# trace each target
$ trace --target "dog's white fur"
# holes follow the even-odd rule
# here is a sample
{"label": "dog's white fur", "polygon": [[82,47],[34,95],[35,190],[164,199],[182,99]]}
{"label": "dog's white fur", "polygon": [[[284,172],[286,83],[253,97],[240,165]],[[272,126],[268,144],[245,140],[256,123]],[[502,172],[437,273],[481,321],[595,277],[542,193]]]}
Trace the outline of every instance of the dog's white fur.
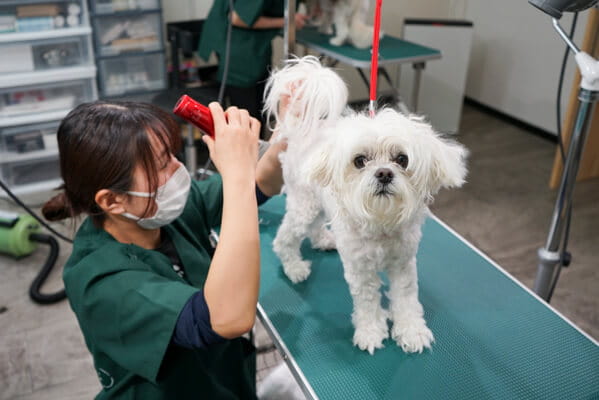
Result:
{"label": "dog's white fur", "polygon": [[[322,66],[316,57],[308,56],[301,59],[292,60],[282,69],[271,74],[266,86],[265,110],[269,118],[274,115],[280,139],[287,139],[287,150],[280,155],[285,186],[283,191],[287,193],[286,213],[273,244],[275,250],[282,262],[286,274],[295,283],[305,280],[310,272],[310,263],[302,258],[300,250],[300,243],[306,236],[311,239],[313,247],[325,250],[334,248],[334,240],[330,231],[326,228],[320,188],[308,182],[305,175],[298,167],[314,152],[319,150],[324,140],[323,134],[326,127],[334,125],[340,117],[347,103],[348,93],[345,83],[335,72]],[[289,95],[289,105],[284,118],[280,119],[278,114],[279,100]]]}
{"label": "dog's white fur", "polygon": [[332,26],[335,25],[335,36],[329,40],[332,45],[339,46],[347,42],[358,48],[368,48],[372,43],[374,28],[365,23],[368,12],[369,4],[369,0],[312,0],[308,6],[312,9],[320,7],[320,14],[315,22],[319,27],[319,31],[326,34],[333,34]]}
{"label": "dog's white fur", "polygon": [[[427,206],[440,188],[462,186],[466,174],[465,159],[467,152],[461,145],[442,138],[420,117],[403,115],[391,109],[380,110],[373,119],[360,113],[333,116],[332,110],[343,110],[340,105],[328,110],[325,118],[320,114],[296,114],[307,107],[301,106],[289,117],[296,121],[281,124],[289,141],[288,150],[281,159],[286,180],[287,210],[273,245],[283,264],[285,273],[294,282],[305,280],[310,272],[310,263],[301,259],[300,246],[302,239],[309,236],[315,248],[331,248],[335,243],[343,262],[345,279],[348,283],[354,306],[352,319],[355,329],[353,341],[356,346],[371,353],[383,346],[383,340],[388,337],[387,318],[393,321],[391,336],[405,352],[419,352],[430,347],[434,339],[423,318],[423,309],[418,299],[416,255],[421,235],[421,226],[429,211]],[[388,295],[390,302],[389,310],[382,309],[379,272],[387,272],[390,284]],[[302,91],[301,103],[325,95],[322,90]],[[313,120],[312,131],[299,131],[294,128],[306,123],[305,118]],[[308,149],[295,140],[305,136],[319,139],[307,141],[311,144]],[[323,226],[325,215],[330,222],[334,238]],[[304,61],[300,60],[286,69],[302,68]],[[318,78],[311,74],[302,84]],[[282,77],[283,73],[270,79],[276,80]]]}

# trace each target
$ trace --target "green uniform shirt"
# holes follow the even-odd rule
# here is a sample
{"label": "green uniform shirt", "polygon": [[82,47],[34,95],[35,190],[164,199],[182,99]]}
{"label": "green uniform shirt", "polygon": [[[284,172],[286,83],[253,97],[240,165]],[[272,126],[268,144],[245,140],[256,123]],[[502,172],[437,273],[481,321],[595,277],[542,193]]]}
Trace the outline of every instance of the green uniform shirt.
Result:
{"label": "green uniform shirt", "polygon": [[[227,85],[239,87],[250,87],[262,80],[266,79],[272,56],[272,49],[271,42],[281,29],[251,29],[232,27]],[[206,20],[200,37],[199,54],[206,61],[214,50],[219,57],[218,79],[222,80],[223,74],[228,21],[228,12],[229,0],[215,0]],[[235,11],[248,26],[252,26],[260,16],[273,17],[284,17],[284,0],[236,0],[234,6]]]}
{"label": "green uniform shirt", "polygon": [[164,228],[172,239],[185,269],[185,278],[181,278],[174,270],[167,256],[157,251],[144,249],[135,245],[119,243],[103,229],[97,229],[89,218],[84,221],[75,238],[73,252],[64,269],[64,282],[70,304],[77,317],[87,345],[93,357],[95,368],[103,388],[96,399],[251,399],[255,399],[255,354],[253,346],[243,338],[231,340],[200,350],[185,349],[169,344],[180,312],[188,299],[204,285],[211,260],[208,235],[210,228],[220,223],[222,212],[222,181],[218,175],[207,181],[192,183],[189,198],[183,213],[178,219]]}

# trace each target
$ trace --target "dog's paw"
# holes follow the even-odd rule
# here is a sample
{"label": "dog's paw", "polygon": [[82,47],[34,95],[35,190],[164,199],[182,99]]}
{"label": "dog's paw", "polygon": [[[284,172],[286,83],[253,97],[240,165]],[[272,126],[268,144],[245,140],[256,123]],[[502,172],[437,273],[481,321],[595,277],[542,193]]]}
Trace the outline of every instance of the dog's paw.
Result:
{"label": "dog's paw", "polygon": [[431,345],[434,341],[434,337],[432,333],[425,323],[423,319],[419,319],[399,325],[395,322],[392,331],[392,337],[405,353],[414,353],[416,352],[421,353],[426,348],[431,348]]}
{"label": "dog's paw", "polygon": [[379,349],[384,347],[383,342],[388,336],[388,332],[385,325],[385,329],[378,328],[374,325],[369,326],[362,328],[357,328],[354,333],[353,340],[353,344],[362,350],[368,351],[372,356],[375,350],[375,349]]}
{"label": "dog's paw", "polygon": [[304,260],[297,260],[299,261],[288,262],[284,264],[284,271],[288,278],[294,283],[298,283],[306,280],[309,275],[311,271],[311,262]]}
{"label": "dog's paw", "polygon": [[324,251],[336,249],[336,246],[334,234],[329,230],[323,228],[315,237],[311,238],[312,247],[315,249],[324,250]]}
{"label": "dog's paw", "polygon": [[329,40],[329,43],[334,46],[340,46],[344,44],[345,40],[344,38],[340,37],[334,37]]}

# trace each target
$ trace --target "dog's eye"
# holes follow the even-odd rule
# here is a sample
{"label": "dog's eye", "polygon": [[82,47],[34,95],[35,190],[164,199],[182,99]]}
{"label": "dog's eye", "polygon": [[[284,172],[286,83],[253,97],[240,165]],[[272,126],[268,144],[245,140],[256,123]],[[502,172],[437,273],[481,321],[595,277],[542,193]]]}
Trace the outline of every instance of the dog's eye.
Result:
{"label": "dog's eye", "polygon": [[356,168],[361,169],[365,167],[367,160],[367,158],[363,155],[359,155],[354,158],[354,164]]}
{"label": "dog's eye", "polygon": [[394,161],[404,169],[406,169],[408,165],[408,156],[404,154],[399,154],[395,159]]}

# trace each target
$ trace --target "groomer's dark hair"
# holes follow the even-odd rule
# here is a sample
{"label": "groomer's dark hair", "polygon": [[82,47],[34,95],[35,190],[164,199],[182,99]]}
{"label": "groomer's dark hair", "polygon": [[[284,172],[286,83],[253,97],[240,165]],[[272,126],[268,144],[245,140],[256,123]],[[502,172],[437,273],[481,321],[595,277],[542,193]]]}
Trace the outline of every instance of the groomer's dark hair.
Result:
{"label": "groomer's dark hair", "polygon": [[97,227],[102,225],[105,215],[95,201],[95,194],[102,189],[109,189],[117,193],[125,193],[132,187],[134,169],[138,164],[146,171],[149,187],[155,190],[158,185],[158,167],[150,140],[150,135],[154,135],[170,153],[177,154],[181,146],[181,138],[178,124],[168,113],[151,104],[132,102],[111,102],[99,101],[79,105],[62,120],[57,133],[61,173],[64,183],[61,188],[63,192],[53,198],[44,205],[42,212],[46,219],[54,221],[77,216],[83,213],[90,215]]}

